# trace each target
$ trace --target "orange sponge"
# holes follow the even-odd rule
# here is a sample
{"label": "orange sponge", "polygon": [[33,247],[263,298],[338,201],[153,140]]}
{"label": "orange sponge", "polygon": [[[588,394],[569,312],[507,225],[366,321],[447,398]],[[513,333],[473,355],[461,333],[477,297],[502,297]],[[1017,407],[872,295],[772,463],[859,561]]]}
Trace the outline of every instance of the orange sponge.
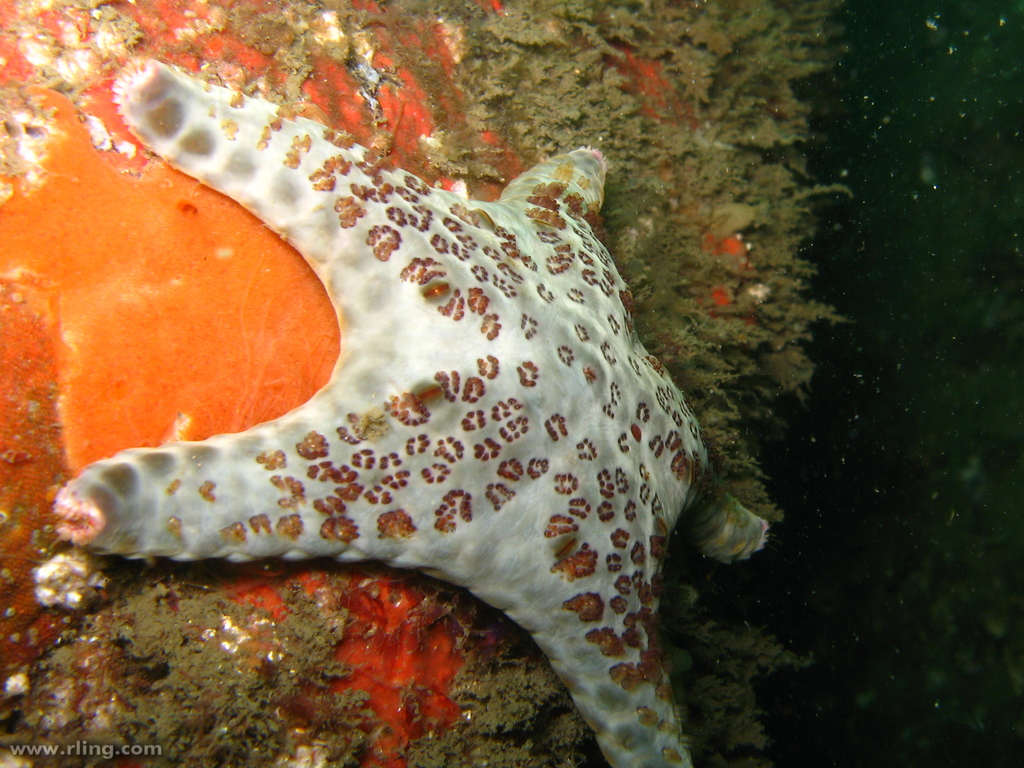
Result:
{"label": "orange sponge", "polygon": [[0,276],[36,287],[59,335],[57,365],[66,454],[72,471],[126,447],[157,445],[170,438],[201,439],[216,433],[237,431],[275,417],[304,402],[327,381],[339,350],[339,323],[320,283],[299,255],[258,220],[226,198],[161,163],[151,164],[139,179],[118,171],[92,144],[71,103],[49,91],[39,97],[56,112],[45,167],[48,177],[36,192],[18,192],[0,208]]}

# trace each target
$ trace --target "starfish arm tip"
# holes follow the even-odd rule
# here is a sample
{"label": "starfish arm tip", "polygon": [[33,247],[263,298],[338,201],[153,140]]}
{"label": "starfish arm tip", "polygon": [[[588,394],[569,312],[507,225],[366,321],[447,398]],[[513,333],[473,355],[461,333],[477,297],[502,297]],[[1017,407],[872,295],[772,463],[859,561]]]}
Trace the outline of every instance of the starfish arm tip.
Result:
{"label": "starfish arm tip", "polygon": [[56,530],[59,537],[81,547],[94,541],[106,526],[106,518],[99,506],[92,502],[82,499],[69,487],[65,486],[57,494],[53,509],[54,513],[58,519]]}
{"label": "starfish arm tip", "polygon": [[749,511],[728,493],[707,504],[692,528],[695,542],[705,555],[721,562],[728,563],[748,559],[763,548],[767,542],[769,526],[768,522]]}
{"label": "starfish arm tip", "polygon": [[590,153],[600,164],[603,172],[607,171],[608,164],[607,159],[604,155],[598,148],[586,145],[581,147],[576,151],[582,151]]}

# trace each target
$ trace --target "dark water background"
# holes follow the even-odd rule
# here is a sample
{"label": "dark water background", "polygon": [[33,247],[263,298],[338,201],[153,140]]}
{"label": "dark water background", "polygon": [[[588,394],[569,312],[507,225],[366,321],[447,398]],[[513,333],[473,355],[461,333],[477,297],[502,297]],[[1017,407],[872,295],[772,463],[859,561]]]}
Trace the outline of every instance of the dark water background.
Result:
{"label": "dark water background", "polygon": [[847,50],[834,80],[814,86],[835,89],[839,102],[824,111],[818,128],[828,136],[813,155],[818,181],[847,183],[854,197],[831,208],[810,256],[821,268],[813,292],[836,306],[852,323],[820,330],[812,354],[818,364],[811,401],[792,410],[790,434],[767,457],[775,497],[788,514],[775,550],[759,563],[758,617],[794,649],[815,656],[814,667],[770,678],[762,687],[777,766],[1024,766],[1024,378],[1021,374],[1024,318],[1024,2],[887,2],[851,0],[843,11]]}

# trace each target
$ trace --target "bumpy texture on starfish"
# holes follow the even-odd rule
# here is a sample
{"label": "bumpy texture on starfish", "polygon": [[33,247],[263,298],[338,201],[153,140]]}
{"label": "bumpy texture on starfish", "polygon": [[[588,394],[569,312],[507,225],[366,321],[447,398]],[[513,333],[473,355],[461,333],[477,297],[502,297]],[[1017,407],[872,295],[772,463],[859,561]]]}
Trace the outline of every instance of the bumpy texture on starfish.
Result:
{"label": "bumpy texture on starfish", "polygon": [[586,148],[553,158],[511,182],[498,202],[468,202],[402,171],[384,170],[365,148],[309,119],[290,119],[276,106],[194,80],[151,61],[130,71],[120,80],[119,101],[128,124],[156,154],[249,208],[296,247],[321,278],[345,325],[344,347],[330,382],[309,402],[281,418],[238,434],[127,451],[92,465],[60,492],[56,504],[62,536],[101,552],[180,559],[332,556],[343,561],[378,560],[428,573],[465,587],[528,629],[565,682],[612,766],[635,768],[689,764],[658,647],[656,616],[667,537],[680,517],[703,552],[724,561],[745,558],[762,546],[767,525],[736,503],[697,504],[708,483],[708,453],[692,411],[655,358],[648,355],[632,331],[627,288],[590,224],[602,203],[605,161],[599,152]]}

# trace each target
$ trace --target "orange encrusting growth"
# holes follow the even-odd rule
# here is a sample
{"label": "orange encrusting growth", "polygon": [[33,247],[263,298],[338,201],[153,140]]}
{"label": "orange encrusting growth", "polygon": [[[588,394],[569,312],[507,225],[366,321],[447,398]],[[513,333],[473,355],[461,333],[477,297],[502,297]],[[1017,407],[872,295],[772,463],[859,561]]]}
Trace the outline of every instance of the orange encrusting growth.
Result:
{"label": "orange encrusting growth", "polygon": [[641,97],[643,114],[649,118],[662,122],[667,122],[696,131],[699,125],[691,105],[678,98],[677,89],[671,84],[671,78],[665,72],[662,62],[637,55],[631,45],[619,44],[614,46],[616,54],[609,57],[608,63],[624,77],[623,89]]}
{"label": "orange encrusting growth", "polygon": [[[749,247],[738,233],[725,236],[717,236],[711,231],[704,233],[701,240],[701,249],[707,254],[717,258],[722,266],[734,275],[750,270]],[[714,306],[709,309],[712,317],[729,317],[740,320],[749,325],[756,324],[758,320],[754,314],[723,314],[715,308],[731,308],[736,302],[735,291],[728,285],[719,284],[711,286],[710,301]]]}
{"label": "orange encrusting growth", "polygon": [[49,519],[52,491],[66,474],[59,446],[60,430],[55,407],[56,391],[53,340],[45,319],[31,308],[30,287],[20,288],[0,280],[0,677],[39,655],[62,629],[62,618],[42,608],[35,600],[32,570],[44,557],[53,535],[46,536],[42,529]]}
{"label": "orange encrusting growth", "polygon": [[409,743],[433,730],[448,727],[460,717],[461,709],[447,695],[454,677],[464,663],[456,638],[463,632],[453,614],[439,615],[438,596],[415,575],[387,577],[358,568],[345,568],[328,565],[318,567],[279,565],[276,573],[261,572],[233,583],[227,591],[234,602],[268,611],[276,625],[286,621],[292,612],[290,602],[297,590],[325,602],[325,613],[347,612],[349,618],[333,652],[349,671],[329,684],[327,697],[363,690],[368,695],[356,712],[369,711],[361,728],[370,736],[370,746],[359,763],[365,768],[407,768],[403,753]]}
{"label": "orange encrusting growth", "polygon": [[328,380],[339,349],[338,320],[319,281],[300,256],[262,223],[233,202],[162,163],[153,163],[139,179],[119,172],[92,145],[71,104],[53,93],[40,96],[56,113],[45,166],[49,174],[43,187],[31,194],[18,193],[0,209],[0,276],[32,282],[45,294],[45,307],[60,328],[57,364],[65,448],[71,471],[128,447],[157,445],[171,438],[202,439],[216,433],[238,431],[284,413],[303,402]]}
{"label": "orange encrusting growth", "polygon": [[370,694],[366,704],[379,721],[390,726],[374,734],[374,758],[364,762],[363,766],[380,766],[384,768],[405,768],[406,761],[400,757],[411,740],[424,736],[428,731],[449,726],[461,715],[461,709],[447,697],[453,677],[462,665],[462,656],[444,622],[434,621],[424,615],[425,595],[413,579],[372,580],[363,579],[341,596],[341,604],[360,620],[349,628],[335,652],[337,658],[353,670],[350,676],[336,682],[332,687],[339,692],[354,688]]}

